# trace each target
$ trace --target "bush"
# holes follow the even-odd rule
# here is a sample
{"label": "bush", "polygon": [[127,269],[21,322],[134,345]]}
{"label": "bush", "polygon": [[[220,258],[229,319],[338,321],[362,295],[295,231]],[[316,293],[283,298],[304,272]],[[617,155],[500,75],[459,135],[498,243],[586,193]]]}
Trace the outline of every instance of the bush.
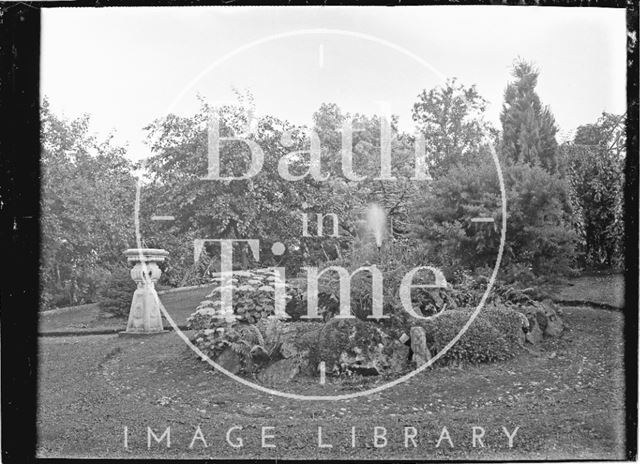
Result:
{"label": "bush", "polygon": [[485,319],[504,336],[511,350],[515,353],[517,349],[524,341],[524,333],[523,329],[524,319],[524,315],[518,311],[499,307],[490,307],[483,307],[478,317]]}
{"label": "bush", "polygon": [[242,361],[241,372],[247,373],[255,372],[266,365],[283,357],[280,351],[283,341],[284,324],[276,318],[269,318],[268,320],[264,319],[255,324],[241,323],[230,324],[210,329],[199,330],[192,338],[193,343],[213,361],[225,351],[229,349],[238,354]]}
{"label": "bush", "polygon": [[[400,284],[406,273],[415,267],[429,262],[419,242],[401,239],[384,244],[380,251],[360,248],[356,246],[344,254],[342,258],[327,262],[322,266],[321,270],[333,266],[343,267],[350,274],[360,267],[376,265],[383,277],[383,314],[387,316],[404,311],[401,307],[399,296]],[[350,300],[351,312],[357,319],[366,320],[372,313],[372,274],[367,271],[360,271],[351,278]],[[340,284],[338,272],[326,272],[319,278],[318,291],[318,310],[326,321],[339,313],[340,299]],[[427,315],[440,309],[446,302],[450,307],[455,303],[449,300],[445,292],[434,289],[413,288],[411,293],[414,310],[419,314]],[[416,273],[413,283],[417,285],[422,283],[431,285],[435,279],[429,271]],[[306,277],[300,280],[302,288],[306,286]],[[306,287],[302,297],[306,298]]]}
{"label": "bush", "polygon": [[[461,337],[440,359],[437,363],[446,364],[461,364],[465,362],[474,364],[501,361],[514,357],[520,349],[522,337],[522,318],[517,312],[504,309],[500,310],[485,308],[472,323]],[[427,321],[419,321],[415,323],[425,328],[427,336],[427,343],[433,355],[441,351],[459,332],[469,319],[471,311],[462,310],[458,311],[444,311],[441,316]]]}
{"label": "bush", "polygon": [[[233,291],[232,304],[232,310],[238,322],[244,322],[254,324],[262,319],[275,314],[274,282],[277,278],[274,269],[259,269],[247,271],[234,271],[231,281]],[[222,306],[221,295],[223,277],[219,274],[211,280],[221,283],[198,305],[195,312],[187,319],[189,329],[208,329],[225,326],[226,324]],[[290,301],[299,294],[298,290],[285,282],[286,299]]]}
{"label": "bush", "polygon": [[[611,150],[607,140],[606,144],[579,144],[567,143],[562,146],[562,153],[566,165],[567,176],[570,186],[570,194],[575,213],[574,227],[580,239],[579,246],[582,264],[589,267],[603,267],[621,266],[624,261],[624,197],[623,193],[624,181],[624,155]],[[583,143],[589,141],[577,140]]]}
{"label": "bush", "polygon": [[133,294],[137,287],[136,283],[132,279],[128,268],[118,266],[111,274],[108,278],[104,280],[98,291],[97,298],[97,302],[101,311],[123,317],[127,317],[130,310]]}
{"label": "bush", "polygon": [[[417,237],[425,241],[432,262],[437,266],[452,266],[459,269],[472,270],[494,264],[500,243],[501,197],[497,173],[492,161],[488,159],[483,163],[455,167],[442,177],[432,183],[432,188],[413,207],[413,217],[420,218],[414,230]],[[518,263],[521,271],[528,270],[537,275],[559,274],[570,272],[575,256],[576,236],[571,227],[571,210],[568,193],[569,189],[567,182],[558,175],[549,173],[541,167],[524,164],[502,165],[507,198],[508,224],[503,260],[503,265]],[[474,217],[494,217],[494,224],[479,225],[470,221]]]}

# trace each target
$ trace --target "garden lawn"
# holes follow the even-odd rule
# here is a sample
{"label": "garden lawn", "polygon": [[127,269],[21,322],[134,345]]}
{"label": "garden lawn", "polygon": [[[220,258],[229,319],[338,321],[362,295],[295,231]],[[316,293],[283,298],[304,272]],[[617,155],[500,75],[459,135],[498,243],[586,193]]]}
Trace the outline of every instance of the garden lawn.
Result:
{"label": "garden lawn", "polygon": [[[109,330],[115,332],[126,329],[127,319],[118,317],[106,317],[99,309],[97,304],[91,304],[50,312],[42,312],[39,325],[39,332],[43,334],[52,334],[64,332],[76,332],[80,333],[94,331]],[[159,294],[159,298],[175,322],[180,326],[186,325],[186,320],[195,310],[198,305],[211,291],[215,287],[215,283],[208,286],[193,288],[187,288]],[[163,323],[168,327],[168,322]]]}
{"label": "garden lawn", "polygon": [[625,287],[623,274],[602,274],[600,275],[587,275],[569,279],[566,284],[555,286],[551,291],[552,296],[556,301],[577,302],[588,302],[596,304],[601,304],[616,308],[624,308],[624,299]]}
{"label": "garden lawn", "polygon": [[[545,340],[539,349],[506,362],[465,368],[437,368],[425,371],[405,383],[376,394],[349,400],[302,402],[263,393],[233,381],[199,361],[174,332],[135,339],[112,336],[53,337],[40,339],[40,379],[38,421],[38,456],[43,457],[68,457],[259,458],[462,459],[473,460],[496,459],[623,459],[624,439],[623,313],[586,307],[566,308],[564,318],[569,328],[561,338]],[[379,385],[384,379],[366,378],[362,387],[356,381],[328,379],[324,387],[315,379],[302,379],[280,386],[281,390],[305,394],[343,394]],[[147,450],[146,427],[151,427],[158,436],[171,425],[171,448],[156,444]],[[232,437],[243,436],[245,446],[234,449],[224,441],[228,428],[242,425],[243,431],[234,431]],[[383,449],[373,447],[373,427],[386,427],[388,443]],[[261,448],[261,427],[274,426],[273,432],[275,448]],[[472,426],[485,428],[484,447],[472,447]],[[410,441],[405,449],[404,426],[417,428],[416,449]],[[439,448],[434,447],[443,427],[447,427],[454,448],[445,439]],[[198,424],[209,447],[198,441],[188,449]],[[501,428],[505,426],[510,433],[519,426],[511,449]],[[324,443],[330,443],[332,448],[318,448],[318,427],[322,427]],[[128,449],[124,449],[123,427],[129,430]],[[356,447],[351,444],[351,428],[356,427]]]}

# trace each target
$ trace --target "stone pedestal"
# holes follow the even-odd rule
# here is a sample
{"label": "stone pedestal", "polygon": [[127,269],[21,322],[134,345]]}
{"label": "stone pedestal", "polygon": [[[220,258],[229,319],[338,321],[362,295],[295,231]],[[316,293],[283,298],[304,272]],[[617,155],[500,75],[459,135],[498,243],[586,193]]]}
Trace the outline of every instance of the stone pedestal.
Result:
{"label": "stone pedestal", "polygon": [[160,249],[139,248],[141,249],[129,249],[124,252],[129,262],[135,263],[130,275],[137,284],[137,288],[134,292],[126,331],[122,334],[132,335],[139,334],[154,334],[164,332],[163,327],[158,296],[155,288],[155,284],[161,276],[161,271],[158,266],[168,255],[167,251]]}

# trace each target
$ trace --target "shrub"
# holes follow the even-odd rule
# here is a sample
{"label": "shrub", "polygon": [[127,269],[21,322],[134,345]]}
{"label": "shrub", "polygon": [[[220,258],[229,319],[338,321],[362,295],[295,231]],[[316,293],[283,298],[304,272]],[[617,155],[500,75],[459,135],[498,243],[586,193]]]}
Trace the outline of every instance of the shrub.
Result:
{"label": "shrub", "polygon": [[[253,324],[264,318],[275,314],[275,307],[274,284],[277,278],[274,269],[258,269],[247,271],[234,271],[231,279],[231,283],[233,292],[232,309],[237,321]],[[198,306],[195,311],[187,320],[190,329],[206,329],[220,327],[226,325],[221,298],[221,293],[223,282],[223,276],[219,274],[212,279],[220,283]],[[290,301],[299,291],[285,282],[286,299]]]}
{"label": "shrub", "polygon": [[[515,311],[505,310],[490,310],[484,309],[461,337],[442,357],[438,362],[442,364],[460,364],[466,362],[474,364],[499,361],[511,358],[518,352],[520,344],[522,328],[522,319]],[[433,355],[437,354],[456,336],[466,323],[471,315],[470,311],[457,311],[446,311],[439,317],[426,321],[420,321],[415,323],[425,328],[427,335],[427,343]]]}
{"label": "shrub", "polygon": [[280,349],[282,342],[281,338],[283,326],[279,320],[272,318],[267,321],[263,319],[258,324],[238,323],[200,330],[194,335],[192,341],[200,350],[210,358],[214,360],[226,350],[230,349],[239,355],[242,360],[241,372],[253,372],[272,361],[281,358]]}
{"label": "shrub", "polygon": [[104,312],[111,313],[118,316],[127,317],[130,310],[133,294],[137,287],[136,283],[132,280],[129,269],[123,266],[118,266],[111,274],[108,278],[104,280],[98,291],[97,300],[100,309]]}
{"label": "shrub", "polygon": [[[597,267],[602,266],[609,267],[623,264],[624,258],[624,201],[623,197],[624,175],[624,153],[616,152],[610,140],[590,141],[576,134],[576,143],[565,143],[561,150],[566,166],[567,176],[570,186],[570,195],[574,210],[574,227],[580,239],[579,246],[582,264]],[[613,115],[603,115],[600,121],[601,124]],[[611,136],[613,131],[605,130]],[[583,133],[587,127],[582,125]]]}
{"label": "shrub", "polygon": [[518,347],[523,343],[524,339],[523,325],[524,321],[523,315],[519,312],[514,310],[493,306],[483,307],[478,317],[485,319],[504,336],[509,346],[510,350],[516,352]]}
{"label": "shrub", "polygon": [[[417,237],[425,241],[432,262],[437,266],[451,266],[455,268],[472,270],[494,263],[500,242],[501,198],[497,172],[490,159],[482,163],[455,167],[442,177],[434,181],[431,189],[413,205],[413,217],[419,218],[414,230]],[[568,194],[568,183],[557,174],[551,174],[541,167],[524,164],[502,165],[507,199],[508,223],[503,262],[504,266],[515,262],[538,276],[570,272],[573,261],[576,236],[570,227],[571,210]],[[495,222],[491,225],[479,225],[470,221],[474,217],[493,217]]]}
{"label": "shrub", "polygon": [[[327,262],[322,266],[321,270],[333,266],[343,267],[350,274],[360,267],[376,265],[383,277],[383,312],[385,316],[404,311],[400,306],[399,293],[400,284],[406,273],[420,264],[411,265],[410,263],[429,263],[419,242],[403,239],[385,243],[380,251],[355,247],[345,253],[342,258]],[[372,274],[367,271],[360,271],[352,277],[350,287],[351,292],[350,297],[351,314],[362,320],[366,320],[372,313]],[[318,312],[327,320],[339,313],[340,299],[340,282],[338,272],[326,272],[319,278],[318,291]],[[437,290],[414,288],[411,293],[414,309],[418,314],[428,314],[440,309],[445,302],[450,306],[455,303],[449,300],[446,294]],[[417,273],[413,281],[414,285],[432,283],[434,278],[429,271]],[[303,296],[306,300],[306,278],[302,278],[301,286],[305,289]]]}

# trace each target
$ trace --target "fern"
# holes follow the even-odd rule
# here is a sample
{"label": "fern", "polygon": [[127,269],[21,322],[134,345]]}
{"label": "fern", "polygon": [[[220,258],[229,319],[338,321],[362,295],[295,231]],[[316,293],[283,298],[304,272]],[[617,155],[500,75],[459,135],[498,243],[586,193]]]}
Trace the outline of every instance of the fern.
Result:
{"label": "fern", "polygon": [[241,328],[241,335],[246,341],[250,343],[252,347],[256,345],[264,347],[265,343],[264,339],[261,333],[256,326],[252,325],[248,325]]}
{"label": "fern", "polygon": [[243,358],[247,359],[251,357],[251,353],[252,347],[244,340],[240,340],[236,342],[229,342],[229,346],[231,350],[242,356]]}

